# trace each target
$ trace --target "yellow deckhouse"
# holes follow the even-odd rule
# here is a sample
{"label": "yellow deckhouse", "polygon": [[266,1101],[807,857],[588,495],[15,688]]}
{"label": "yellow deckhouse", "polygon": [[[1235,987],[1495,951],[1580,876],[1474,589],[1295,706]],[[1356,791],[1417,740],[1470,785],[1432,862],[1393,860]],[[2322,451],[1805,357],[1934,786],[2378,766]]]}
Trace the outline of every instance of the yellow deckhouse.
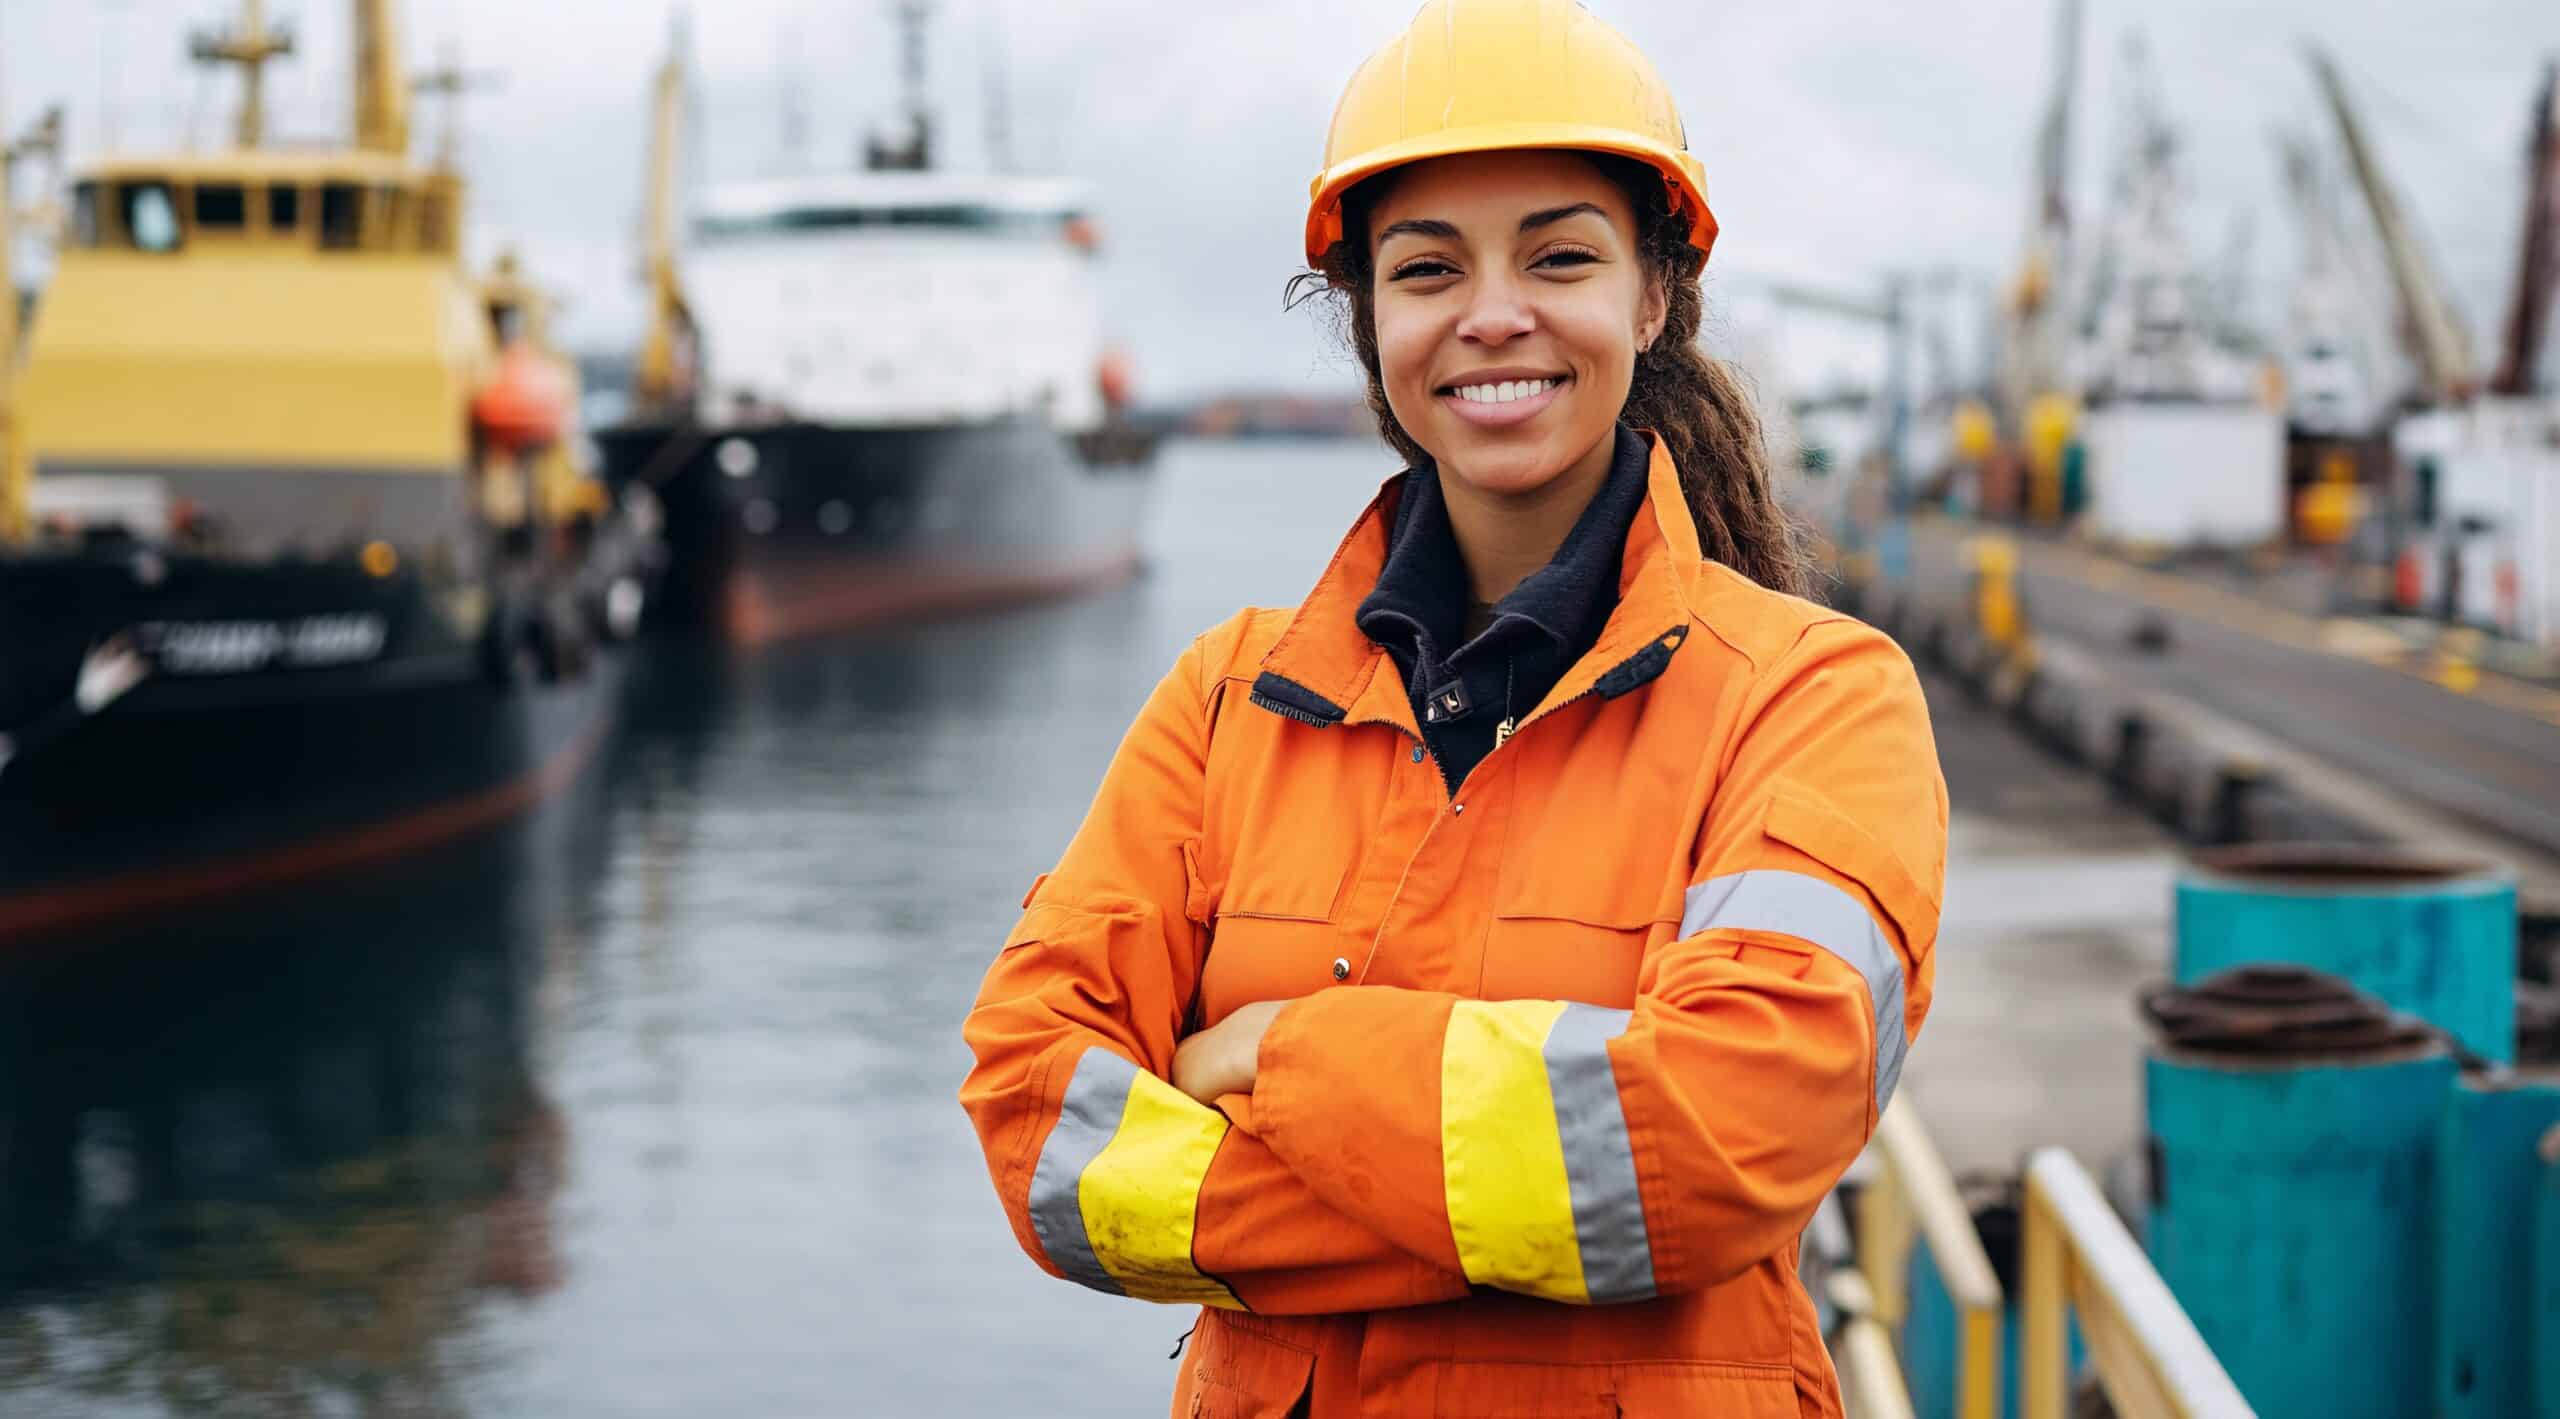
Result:
{"label": "yellow deckhouse", "polygon": [[487,308],[458,251],[464,185],[455,173],[408,157],[407,80],[396,71],[387,0],[358,0],[357,143],[321,149],[259,147],[258,65],[290,48],[251,8],[245,30],[197,45],[199,57],[242,64],[251,78],[237,147],[210,153],[111,157],[78,173],[54,275],[45,292],[13,394],[14,428],[0,485],[0,531],[15,540],[107,519],[219,555],[326,554],[382,536],[419,551],[452,550],[467,523],[464,474],[472,459],[469,401],[496,361],[497,341]]}

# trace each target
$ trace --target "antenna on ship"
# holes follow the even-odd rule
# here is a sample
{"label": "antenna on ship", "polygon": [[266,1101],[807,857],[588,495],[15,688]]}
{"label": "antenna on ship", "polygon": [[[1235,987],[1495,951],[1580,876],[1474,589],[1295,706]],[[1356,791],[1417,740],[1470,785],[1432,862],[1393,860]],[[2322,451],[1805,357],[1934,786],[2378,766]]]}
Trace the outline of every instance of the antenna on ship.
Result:
{"label": "antenna on ship", "polygon": [[439,146],[439,164],[448,167],[455,166],[459,155],[461,100],[470,91],[496,88],[503,77],[493,72],[470,72],[460,67],[458,42],[448,41],[443,48],[441,62],[435,67],[414,76],[411,82],[412,93],[422,97],[436,97],[444,100],[444,124]]}
{"label": "antenna on ship", "polygon": [[255,148],[262,142],[265,126],[264,67],[269,61],[294,53],[294,38],[289,28],[269,28],[265,22],[263,0],[243,0],[243,18],[240,27],[227,33],[203,31],[192,37],[190,55],[200,65],[235,64],[242,69],[243,89],[236,131],[238,147]]}
{"label": "antenna on ship", "polygon": [[777,56],[781,79],[776,91],[779,108],[779,155],[784,173],[806,170],[811,127],[806,68],[800,59],[805,49],[799,16],[795,14],[784,22],[779,34],[780,52]]}
{"label": "antenna on ship", "polygon": [[986,23],[982,25],[985,95],[985,146],[988,166],[999,173],[1012,170],[1011,112],[1002,0],[986,0]]}
{"label": "antenna on ship", "polygon": [[928,0],[897,0],[893,8],[899,32],[901,80],[908,133],[903,142],[887,142],[876,134],[865,140],[864,167],[876,171],[923,171],[931,167],[932,121],[926,98],[926,27],[933,9]]}

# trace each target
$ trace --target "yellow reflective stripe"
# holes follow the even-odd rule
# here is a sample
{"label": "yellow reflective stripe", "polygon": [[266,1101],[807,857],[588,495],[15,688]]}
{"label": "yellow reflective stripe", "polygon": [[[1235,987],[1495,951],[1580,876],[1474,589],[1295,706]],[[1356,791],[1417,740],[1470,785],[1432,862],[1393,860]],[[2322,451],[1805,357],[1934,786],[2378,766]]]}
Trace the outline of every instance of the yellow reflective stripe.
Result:
{"label": "yellow reflective stripe", "polygon": [[1568,1175],[1543,1048],[1565,1005],[1560,1001],[1459,1002],[1453,1008],[1443,1047],[1441,1121],[1445,1197],[1454,1240],[1464,1273],[1474,1283],[1557,1301],[1589,1302]]}
{"label": "yellow reflective stripe", "polygon": [[1154,1075],[1138,1070],[1129,1086],[1126,1104],[1112,1138],[1082,1171],[1078,1187],[1079,1207],[1092,1254],[1126,1295],[1152,1301],[1244,1308],[1223,1284],[1202,1274],[1192,1261],[1193,1228],[1200,1190],[1228,1125],[1223,1115],[1194,1101]]}

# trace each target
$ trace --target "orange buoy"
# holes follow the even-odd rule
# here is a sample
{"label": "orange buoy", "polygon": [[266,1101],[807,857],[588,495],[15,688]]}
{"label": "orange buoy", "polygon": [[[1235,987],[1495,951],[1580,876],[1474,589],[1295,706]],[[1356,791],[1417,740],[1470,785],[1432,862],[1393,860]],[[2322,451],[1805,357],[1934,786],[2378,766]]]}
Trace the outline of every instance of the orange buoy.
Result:
{"label": "orange buoy", "polygon": [[2404,548],[2396,560],[2394,567],[2394,594],[2395,610],[2410,611],[2417,609],[2423,599],[2425,578],[2423,564],[2419,551],[2414,548]]}
{"label": "orange buoy", "polygon": [[1097,379],[1102,397],[1108,409],[1119,410],[1128,407],[1134,395],[1134,368],[1128,355],[1116,349],[1106,349],[1098,363]]}
{"label": "orange buoy", "polygon": [[555,442],[566,428],[569,412],[568,381],[555,363],[521,341],[508,345],[491,376],[473,398],[470,411],[475,431],[490,443],[507,452],[518,453]]}

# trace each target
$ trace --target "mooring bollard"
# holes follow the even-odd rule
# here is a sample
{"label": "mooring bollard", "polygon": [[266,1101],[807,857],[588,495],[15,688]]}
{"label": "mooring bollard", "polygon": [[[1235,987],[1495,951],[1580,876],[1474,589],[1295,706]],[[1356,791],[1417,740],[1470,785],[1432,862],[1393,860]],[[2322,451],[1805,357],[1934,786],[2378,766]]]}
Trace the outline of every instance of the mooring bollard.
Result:
{"label": "mooring bollard", "polygon": [[2272,1419],[2388,1419],[2425,1412],[2430,1391],[2434,1146],[2455,1061],[2436,1033],[2327,975],[2291,966],[2235,970],[2144,997],[2156,1038],[2145,1060],[2146,1109],[2154,1159],[2148,1249],[2154,1264],[2252,1406]]}
{"label": "mooring bollard", "polygon": [[2176,890],[2173,976],[2186,985],[2221,971],[2258,962],[2286,962],[2337,975],[2350,985],[2449,1033],[2462,1048],[2494,1064],[2515,1060],[2516,883],[2511,875],[2483,863],[2423,856],[2385,847],[2339,844],[2270,844],[2202,852],[2180,875]]}

